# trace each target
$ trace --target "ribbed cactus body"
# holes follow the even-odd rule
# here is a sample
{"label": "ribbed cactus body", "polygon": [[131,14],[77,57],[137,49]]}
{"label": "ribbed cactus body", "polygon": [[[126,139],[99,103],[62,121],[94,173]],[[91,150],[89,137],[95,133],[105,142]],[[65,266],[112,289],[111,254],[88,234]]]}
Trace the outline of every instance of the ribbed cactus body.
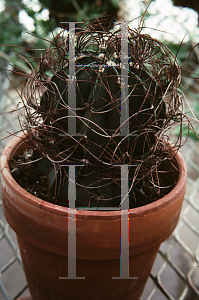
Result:
{"label": "ribbed cactus body", "polygon": [[[68,131],[68,116],[69,68],[65,67],[53,76],[46,92],[41,101],[41,107],[45,112],[47,117],[45,123],[53,125],[52,132],[61,143],[59,145],[64,151],[76,144],[75,139],[81,142],[82,146],[79,146],[80,155],[79,159],[89,159],[91,162],[96,163],[96,157],[100,158],[102,162],[115,162],[121,159],[122,152],[130,151],[133,158],[146,152],[150,149],[154,142],[154,135],[165,117],[165,104],[153,78],[145,69],[131,67],[128,73],[128,99],[129,103],[126,109],[127,118],[126,120],[129,124],[129,137],[124,135],[120,126],[121,110],[121,102],[128,102],[124,99],[121,99],[121,70],[114,61],[115,66],[101,62],[101,67],[99,58],[85,56],[81,59],[77,59],[76,64],[76,132],[77,135],[72,138],[67,135]],[[119,148],[118,143],[123,140]],[[82,137],[77,137],[82,133]],[[74,153],[75,158],[78,153]]]}
{"label": "ribbed cactus body", "polygon": [[[102,59],[103,53],[91,51],[90,55],[87,53],[76,59],[76,68],[75,72],[76,76],[76,135],[72,136],[68,136],[68,124],[69,120],[68,113],[69,73],[69,67],[65,66],[52,77],[41,100],[41,107],[42,111],[45,115],[44,120],[45,124],[51,126],[50,133],[55,140],[58,148],[61,154],[57,156],[58,162],[62,156],[67,157],[69,164],[84,164],[83,168],[77,167],[76,175],[77,189],[77,202],[79,206],[118,206],[120,202],[120,170],[112,165],[120,165],[126,163],[130,164],[133,159],[140,157],[150,150],[154,143],[155,139],[155,134],[163,123],[166,110],[161,91],[158,86],[151,73],[145,66],[141,66],[131,60],[129,61],[128,80],[128,101],[121,98],[121,91],[122,85],[120,59],[106,61]],[[63,175],[68,176],[67,168],[61,168],[57,175],[57,180],[58,184],[53,183],[52,185],[61,198],[67,198],[68,188]],[[129,125],[129,134],[124,136],[121,125],[121,105],[126,105],[126,110],[122,109],[126,116],[126,121]],[[107,178],[106,168],[112,168],[112,178],[110,171]]]}

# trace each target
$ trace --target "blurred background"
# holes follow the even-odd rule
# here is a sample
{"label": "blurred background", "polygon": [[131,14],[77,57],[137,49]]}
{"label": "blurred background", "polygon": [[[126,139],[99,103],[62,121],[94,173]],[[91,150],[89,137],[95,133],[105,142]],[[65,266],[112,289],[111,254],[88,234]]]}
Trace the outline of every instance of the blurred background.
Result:
{"label": "blurred background", "polygon": [[[196,116],[199,117],[199,49],[199,41],[199,0],[155,0],[151,1],[145,0],[98,0],[94,1],[88,0],[31,0],[0,0],[0,114],[0,130],[0,153],[15,132],[21,129],[18,120],[18,113],[6,114],[7,112],[15,109],[20,101],[19,93],[23,81],[22,70],[29,73],[31,69],[29,64],[21,58],[21,54],[29,60],[34,68],[37,64],[37,60],[53,38],[60,31],[63,21],[82,21],[101,16],[102,14],[111,15],[117,20],[127,20],[131,28],[140,26],[141,17],[144,13],[144,19],[142,32],[148,34],[166,44],[173,52],[182,68],[183,73],[181,90],[185,93],[186,97],[189,101],[190,107],[186,106],[187,114],[191,108]],[[191,133],[188,142],[181,151],[188,165],[188,176],[187,189],[181,217],[178,227],[170,238],[162,244],[141,300],[199,300],[199,143],[194,133]],[[7,223],[3,215],[1,197],[0,200],[0,300],[9,300],[16,299],[21,295],[28,295],[28,290],[14,233]],[[195,130],[199,135],[199,127],[196,123]],[[184,126],[183,131],[185,139],[187,130]],[[176,128],[173,133],[177,133],[180,128]]]}

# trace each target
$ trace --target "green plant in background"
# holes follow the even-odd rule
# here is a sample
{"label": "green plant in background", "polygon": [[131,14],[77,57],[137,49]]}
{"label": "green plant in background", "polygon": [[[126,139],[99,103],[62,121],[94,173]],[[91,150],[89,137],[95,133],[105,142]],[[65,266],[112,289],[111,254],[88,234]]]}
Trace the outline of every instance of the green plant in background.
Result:
{"label": "green plant in background", "polygon": [[[19,23],[18,18],[18,14],[21,8],[20,1],[15,1],[7,0],[5,3],[5,9],[1,11],[0,16],[0,33],[1,31],[0,38],[0,45],[21,45],[21,33],[23,29],[23,25]],[[1,46],[1,51],[6,53],[10,52],[10,47],[8,46],[3,46],[2,48]]]}
{"label": "green plant in background", "polygon": [[[54,21],[50,19],[49,23],[43,20],[38,19],[37,15],[42,12],[43,8],[41,7],[36,11],[28,7],[23,1],[19,0],[12,1],[6,0],[2,9],[0,13],[0,41],[1,49],[0,47],[1,56],[4,57],[16,67],[29,71],[28,65],[17,55],[14,55],[14,52],[19,53],[25,57],[26,55],[32,62],[34,67],[35,58],[38,56],[36,49],[41,49],[47,47],[45,41],[41,38],[34,38],[33,35],[38,36],[47,36],[50,30],[50,26],[54,26]],[[19,20],[21,12],[23,12],[26,11],[27,16],[31,17],[34,25],[34,29],[28,34],[27,29],[24,24]],[[26,32],[26,38],[22,37]]]}
{"label": "green plant in background", "polygon": [[[51,33],[58,27],[62,27],[61,21],[80,21],[95,17],[98,17],[103,14],[110,14],[116,17],[120,7],[119,1],[115,0],[107,1],[102,0],[92,1],[89,0],[85,1],[58,1],[58,2],[47,0],[42,0],[33,2],[26,0],[21,1],[21,0],[6,0],[2,3],[3,7],[0,13],[0,24],[1,32],[0,37],[1,53],[9,61],[9,57],[3,54],[11,54],[11,63],[15,66],[29,71],[28,65],[22,60],[10,51],[19,52],[28,57],[32,57],[31,62],[35,68],[36,66],[35,59],[41,54],[35,49],[45,49],[47,46],[49,41],[53,38]],[[45,10],[49,10],[50,17],[41,16]],[[17,47],[23,47],[18,51]],[[26,25],[32,24],[31,28]],[[15,45],[14,49],[10,47],[10,46]]]}
{"label": "green plant in background", "polygon": [[[107,22],[106,17],[82,24],[78,24],[76,30],[75,45],[76,65],[75,69],[76,83],[76,111],[68,100],[69,86],[69,40],[68,31],[64,30],[57,36],[41,59],[39,65],[28,78],[22,89],[22,96],[26,117],[23,127],[34,151],[30,155],[36,169],[47,175],[50,201],[64,206],[68,206],[68,165],[76,165],[76,184],[77,188],[76,201],[77,206],[113,206],[117,208],[120,204],[121,190],[120,183],[121,171],[119,165],[129,164],[129,191],[130,207],[136,207],[156,200],[161,196],[169,191],[168,183],[161,189],[162,182],[159,178],[159,172],[166,174],[171,167],[172,161],[175,151],[168,147],[166,136],[167,130],[176,122],[181,124],[186,117],[181,111],[182,103],[178,93],[178,88],[180,77],[180,68],[173,54],[161,43],[147,35],[141,34],[140,29],[136,30],[128,29],[128,86],[126,95],[120,95],[124,84],[121,72],[123,68],[121,58],[121,30],[116,28],[112,30],[112,22]],[[76,117],[76,133],[70,135],[69,130],[70,119]]]}
{"label": "green plant in background", "polygon": [[57,22],[57,26],[61,27],[59,22],[66,21],[83,21],[97,17],[99,17],[103,14],[109,15],[110,14],[117,19],[117,14],[120,8],[120,0],[82,0],[84,1],[76,0],[61,0],[56,2],[52,0],[40,0],[40,2],[44,7],[48,8],[50,13],[50,17],[55,18],[56,22]]}
{"label": "green plant in background", "polygon": [[[188,126],[188,124],[180,126],[181,125],[177,125],[175,129],[174,129],[172,133],[177,136],[178,136],[181,131],[182,136],[189,137],[195,140],[198,140],[199,134],[199,128],[198,121],[193,127],[194,130],[190,130],[190,126]],[[199,120],[199,105],[197,101],[191,101],[192,103],[191,111],[190,109],[187,113],[187,115],[192,116],[194,114],[196,119]]]}
{"label": "green plant in background", "polygon": [[[190,137],[195,139],[198,140],[199,132],[199,125],[197,124],[194,129],[195,129],[195,132],[191,131],[190,130],[189,135]],[[194,102],[193,106],[193,110],[195,115],[198,120],[199,120],[199,104],[198,102]],[[188,132],[188,128],[187,127],[183,127],[184,132],[183,133],[185,136]]]}

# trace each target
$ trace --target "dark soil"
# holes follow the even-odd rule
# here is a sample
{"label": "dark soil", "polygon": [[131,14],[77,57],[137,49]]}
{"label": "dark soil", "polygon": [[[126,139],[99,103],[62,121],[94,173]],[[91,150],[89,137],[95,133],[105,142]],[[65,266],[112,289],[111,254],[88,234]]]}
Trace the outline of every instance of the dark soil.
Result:
{"label": "dark soil", "polygon": [[[55,197],[53,192],[49,189],[48,175],[43,172],[39,171],[35,163],[31,161],[30,156],[28,156],[26,151],[26,153],[21,155],[15,154],[10,162],[10,169],[13,176],[17,183],[27,191],[33,195],[48,202],[67,207],[68,205],[68,199],[63,200]],[[129,208],[139,207],[155,201],[161,198],[171,191],[177,183],[178,177],[178,173],[177,169],[171,167],[170,161],[166,161],[160,165],[159,170],[160,171],[158,180],[161,188],[159,188],[155,185],[151,184],[151,182],[147,181],[147,178],[138,184],[129,197]],[[76,203],[76,207],[86,206],[81,204],[77,197]],[[98,205],[97,206],[106,206],[100,200],[100,203],[95,200]],[[118,207],[117,203],[116,205],[109,205]],[[81,198],[81,193],[78,197]],[[90,206],[96,206],[96,204]]]}
{"label": "dark soil", "polygon": [[11,172],[13,177],[19,185],[25,189],[26,191],[35,196],[49,202],[52,202],[52,197],[49,193],[48,181],[47,176],[38,170],[25,154],[21,155],[14,155],[9,164]]}

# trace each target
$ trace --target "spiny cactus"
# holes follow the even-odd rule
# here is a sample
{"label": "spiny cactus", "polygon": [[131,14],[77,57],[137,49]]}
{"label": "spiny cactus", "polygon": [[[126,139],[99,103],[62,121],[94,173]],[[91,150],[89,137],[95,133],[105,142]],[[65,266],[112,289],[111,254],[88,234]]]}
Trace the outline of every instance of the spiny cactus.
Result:
{"label": "spiny cactus", "polygon": [[[179,110],[177,88],[180,76],[180,69],[172,53],[162,44],[149,36],[128,28],[128,89],[128,95],[121,96],[121,90],[124,82],[121,76],[122,69],[121,60],[121,29],[108,30],[98,19],[91,23],[78,26],[76,30],[75,52],[76,108],[70,107],[68,99],[69,91],[69,40],[68,35],[64,36],[65,30],[57,36],[42,58],[38,67],[28,79],[26,87],[23,91],[26,101],[27,122],[26,127],[37,149],[34,154],[34,158],[38,159],[42,154],[43,159],[38,161],[37,165],[44,170],[48,169],[49,177],[49,187],[60,203],[68,204],[68,165],[85,165],[76,167],[77,206],[120,206],[120,168],[115,165],[127,164],[131,165],[129,173],[130,183],[133,187],[129,193],[131,205],[136,201],[136,193],[143,194],[145,189],[151,189],[145,183],[146,177],[157,168],[162,159],[155,156],[161,147],[160,137]],[[76,134],[69,135],[69,121],[76,115]],[[68,113],[73,110],[74,116]]]}

